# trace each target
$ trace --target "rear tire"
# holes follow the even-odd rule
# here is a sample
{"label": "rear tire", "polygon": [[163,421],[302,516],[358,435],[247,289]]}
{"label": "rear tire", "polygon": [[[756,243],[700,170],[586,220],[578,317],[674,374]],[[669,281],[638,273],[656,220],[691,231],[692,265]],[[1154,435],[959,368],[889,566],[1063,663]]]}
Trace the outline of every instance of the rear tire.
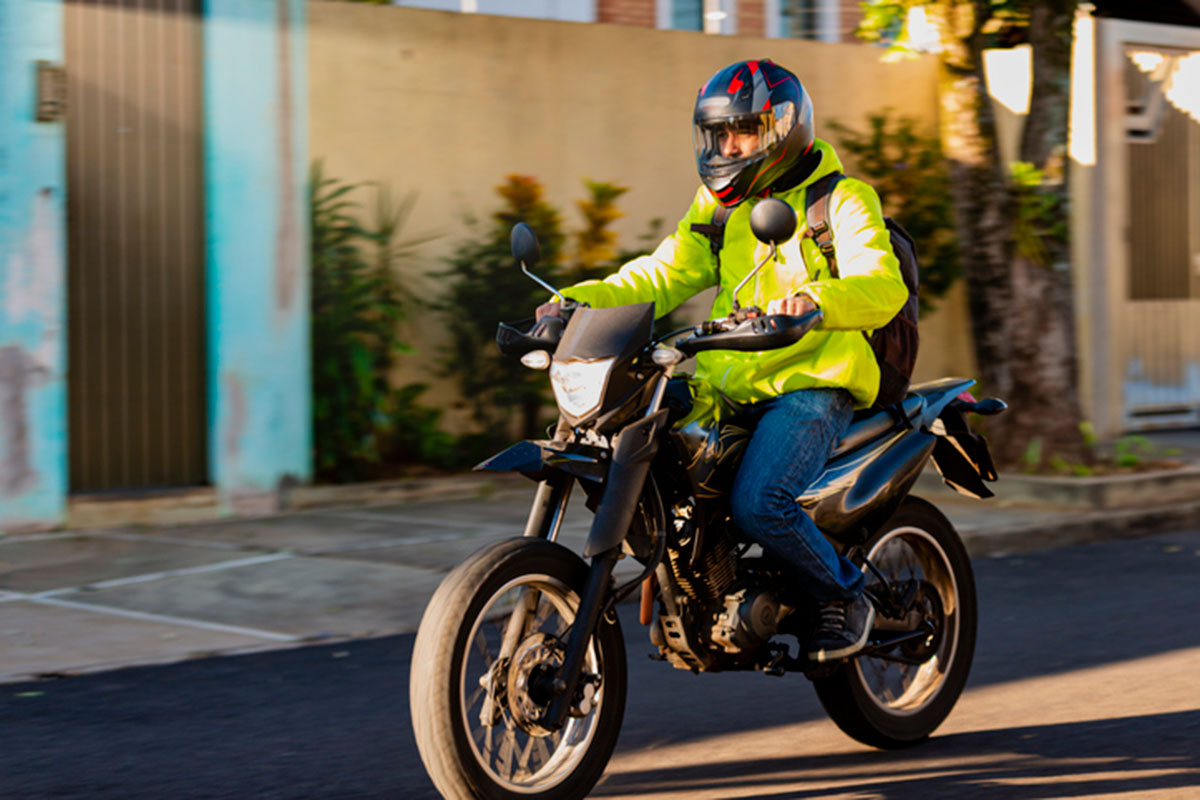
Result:
{"label": "rear tire", "polygon": [[[589,713],[569,717],[564,729],[550,736],[530,722],[529,708],[538,706],[537,692],[529,689],[534,671],[553,665],[554,644],[573,620],[590,569],[577,555],[560,545],[539,539],[517,538],[485,548],[451,571],[432,598],[420,625],[413,652],[410,685],[413,730],[423,763],[442,796],[455,799],[542,800],[585,796],[601,776],[615,745],[623,716],[626,691],[626,665],[622,634],[615,617],[599,620],[583,669],[600,677]],[[509,618],[531,590],[539,598],[522,631],[514,657],[502,663],[498,655]]]}
{"label": "rear tire", "polygon": [[[818,696],[827,713],[844,733],[865,744],[884,749],[903,747],[927,738],[950,714],[965,684],[973,658],[977,620],[977,601],[973,574],[965,548],[952,525],[933,504],[910,496],[884,526],[863,544],[869,559],[890,579],[919,578],[936,588],[941,608],[935,612],[943,618],[941,634],[930,657],[916,666],[864,655],[843,664],[830,676],[813,680]],[[874,579],[868,571],[868,586]]]}

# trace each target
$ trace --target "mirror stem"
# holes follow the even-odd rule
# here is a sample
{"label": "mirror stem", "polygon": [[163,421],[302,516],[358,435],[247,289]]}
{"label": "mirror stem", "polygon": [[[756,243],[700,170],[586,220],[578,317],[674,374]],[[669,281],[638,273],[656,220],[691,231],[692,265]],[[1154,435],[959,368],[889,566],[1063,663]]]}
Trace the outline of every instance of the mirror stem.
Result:
{"label": "mirror stem", "polygon": [[526,266],[523,260],[520,264],[523,273],[555,296],[560,304],[565,304],[566,300],[558,290],[529,271]]}
{"label": "mirror stem", "polygon": [[737,285],[733,291],[732,310],[735,312],[740,309],[740,305],[737,296],[741,289],[767,262],[776,257],[777,253],[777,244],[771,241],[770,246],[770,250],[766,257]]}

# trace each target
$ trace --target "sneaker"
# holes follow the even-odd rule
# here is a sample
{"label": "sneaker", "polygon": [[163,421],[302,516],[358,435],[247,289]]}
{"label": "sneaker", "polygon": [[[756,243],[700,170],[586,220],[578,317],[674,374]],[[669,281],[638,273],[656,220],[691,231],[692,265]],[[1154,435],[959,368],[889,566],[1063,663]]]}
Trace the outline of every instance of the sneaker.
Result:
{"label": "sneaker", "polygon": [[808,659],[819,662],[827,662],[848,657],[860,652],[867,643],[875,618],[875,607],[863,593],[852,601],[836,601],[825,603],[820,607],[818,626],[808,644]]}

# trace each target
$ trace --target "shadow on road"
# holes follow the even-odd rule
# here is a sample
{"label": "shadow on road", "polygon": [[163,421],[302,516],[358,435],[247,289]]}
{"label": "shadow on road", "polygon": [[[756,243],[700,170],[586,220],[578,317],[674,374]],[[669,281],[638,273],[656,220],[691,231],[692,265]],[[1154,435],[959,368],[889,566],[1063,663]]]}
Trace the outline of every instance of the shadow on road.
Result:
{"label": "shadow on road", "polygon": [[1200,794],[1200,753],[1195,744],[1200,737],[1200,710],[1091,721],[997,729],[940,737],[908,750],[708,763],[688,767],[613,774],[596,790],[595,796],[631,796],[671,792],[720,796],[723,791],[744,800],[778,800],[819,796],[920,797],[1029,799],[1096,796],[1117,793],[1178,792],[1180,797]]}

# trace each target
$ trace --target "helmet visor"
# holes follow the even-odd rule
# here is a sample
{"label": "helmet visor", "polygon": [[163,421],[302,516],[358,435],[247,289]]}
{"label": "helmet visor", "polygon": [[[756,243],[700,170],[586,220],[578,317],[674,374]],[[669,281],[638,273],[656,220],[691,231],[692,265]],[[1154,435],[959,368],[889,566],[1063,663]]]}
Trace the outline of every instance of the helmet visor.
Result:
{"label": "helmet visor", "polygon": [[761,112],[733,117],[717,117],[695,121],[693,128],[695,152],[699,168],[720,173],[723,167],[732,168],[740,167],[770,151],[786,139],[796,122],[796,112],[794,104],[788,101]]}

